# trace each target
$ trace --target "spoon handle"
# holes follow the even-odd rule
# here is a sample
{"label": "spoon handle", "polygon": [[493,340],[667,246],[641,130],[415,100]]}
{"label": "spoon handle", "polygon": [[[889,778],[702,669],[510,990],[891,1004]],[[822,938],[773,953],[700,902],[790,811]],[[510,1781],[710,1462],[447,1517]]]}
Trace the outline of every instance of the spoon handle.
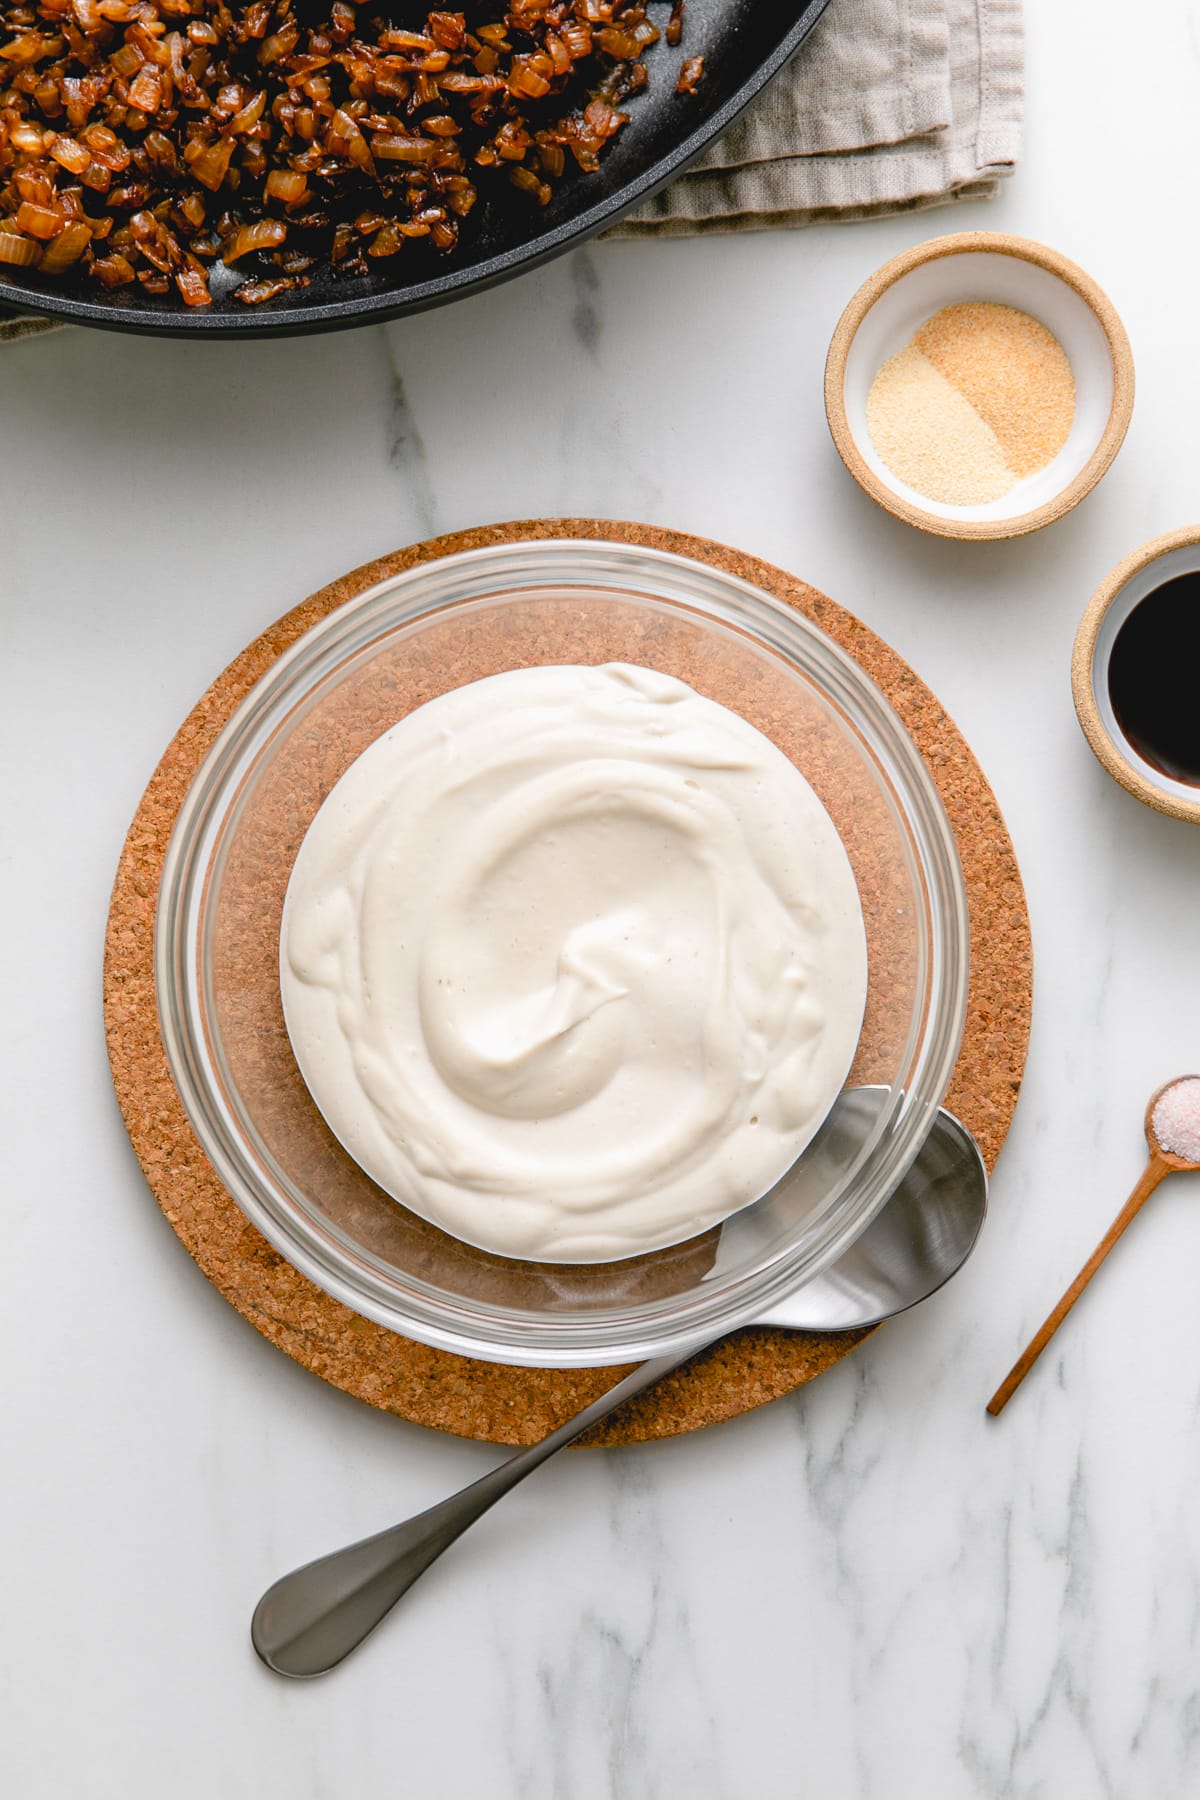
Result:
{"label": "spoon handle", "polygon": [[1025,1377],[1106,1257],[1166,1174],[1171,1173],[1171,1165],[1152,1153],[1146,1169],[1123,1208],[1094,1252],[1026,1348],[987,1405],[988,1414],[997,1416]]}
{"label": "spoon handle", "polygon": [[695,1354],[698,1344],[637,1365],[622,1380],[542,1440],[517,1452],[470,1486],[410,1520],[304,1565],[276,1581],[261,1598],[252,1617],[251,1636],[256,1653],[277,1673],[298,1678],[320,1675],[337,1664],[373,1630],[431,1563],[477,1519],[535,1469],[623,1403],[659,1381]]}

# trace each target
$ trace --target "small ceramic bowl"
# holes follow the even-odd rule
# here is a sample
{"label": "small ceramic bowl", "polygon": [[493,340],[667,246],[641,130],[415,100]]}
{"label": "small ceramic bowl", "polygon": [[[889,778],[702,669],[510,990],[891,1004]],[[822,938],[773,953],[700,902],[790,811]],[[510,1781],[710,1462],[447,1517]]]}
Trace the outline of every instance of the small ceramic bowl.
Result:
{"label": "small ceramic bowl", "polygon": [[[1055,251],[1022,237],[974,231],[932,239],[898,256],[869,278],[850,301],[833,336],[826,365],[825,406],[834,443],[852,476],[878,504],[904,522],[935,535],[960,539],[1004,539],[1031,532],[1065,515],[1096,485],[1117,454],[1128,427],[1134,396],[1133,360],[1125,329],[1107,296],[1083,270]],[[867,395],[881,365],[904,348],[927,319],[950,304],[990,301],[1013,307],[1037,319],[1058,339],[1070,362],[1076,389],[1075,417],[1066,445],[1046,468],[1024,479],[1000,499],[981,505],[950,505],[929,499],[891,473],[876,451],[866,425]]]}
{"label": "small ceramic bowl", "polygon": [[1176,780],[1145,759],[1121,729],[1109,692],[1108,667],[1119,632],[1138,604],[1159,587],[1179,576],[1200,572],[1200,524],[1159,537],[1138,548],[1109,575],[1092,598],[1077,630],[1072,659],[1072,686],[1076,712],[1089,745],[1107,772],[1130,793],[1150,807],[1176,818],[1200,825],[1200,787]]}

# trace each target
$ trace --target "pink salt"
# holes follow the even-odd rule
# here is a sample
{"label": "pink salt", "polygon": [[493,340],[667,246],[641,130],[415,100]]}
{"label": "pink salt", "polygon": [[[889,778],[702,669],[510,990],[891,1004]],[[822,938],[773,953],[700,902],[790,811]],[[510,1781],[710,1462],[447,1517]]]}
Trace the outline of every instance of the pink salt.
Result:
{"label": "pink salt", "polygon": [[1152,1116],[1153,1133],[1161,1148],[1176,1156],[1200,1164],[1200,1077],[1184,1077],[1167,1088],[1155,1105]]}

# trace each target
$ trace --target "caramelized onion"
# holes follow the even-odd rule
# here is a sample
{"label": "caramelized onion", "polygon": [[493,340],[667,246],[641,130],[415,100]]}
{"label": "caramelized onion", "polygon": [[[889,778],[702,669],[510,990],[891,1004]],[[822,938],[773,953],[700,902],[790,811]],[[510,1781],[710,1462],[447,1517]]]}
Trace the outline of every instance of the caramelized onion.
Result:
{"label": "caramelized onion", "polygon": [[295,205],[303,202],[308,193],[308,183],[305,174],[293,170],[277,169],[268,174],[265,185],[266,198],[278,200],[286,205]]}
{"label": "caramelized onion", "polygon": [[685,59],[680,70],[676,91],[680,93],[693,94],[703,74],[704,64],[704,56],[694,56]]}
{"label": "caramelized onion", "polygon": [[188,267],[178,272],[175,277],[176,284],[181,296],[187,305],[191,306],[211,304],[211,297],[204,272],[199,268]]}
{"label": "caramelized onion", "polygon": [[42,253],[41,244],[6,225],[0,227],[0,262],[11,266],[26,267],[37,265]]}
{"label": "caramelized onion", "polygon": [[90,227],[82,222],[74,222],[67,225],[47,246],[40,266],[43,273],[59,274],[79,260],[91,241],[92,235]]}
{"label": "caramelized onion", "polygon": [[261,280],[252,279],[242,283],[235,292],[235,298],[243,304],[256,305],[276,297],[281,293],[293,289],[309,286],[309,279],[301,275],[285,276],[273,279]]}
{"label": "caramelized onion", "polygon": [[[254,259],[235,293],[245,305],[259,305],[308,282],[307,270],[323,259],[341,280],[364,276],[372,259],[451,254],[481,185],[503,176],[530,203],[544,207],[571,170],[595,171],[607,144],[627,121],[620,104],[647,83],[643,54],[661,37],[645,0],[505,0],[393,19],[339,0],[0,0],[0,263],[119,289],[136,282],[150,295],[169,295],[172,283],[186,306],[210,305],[207,265]],[[694,87],[704,65],[698,56],[683,63],[679,86]],[[665,36],[678,43],[684,5],[675,0]]]}
{"label": "caramelized onion", "polygon": [[428,164],[432,159],[436,147],[433,140],[392,133],[380,133],[372,136],[370,146],[373,156],[388,161],[396,161],[416,165]]}
{"label": "caramelized onion", "polygon": [[64,220],[59,211],[25,201],[21,204],[15,217],[15,224],[19,230],[36,239],[45,240],[55,237],[63,226]]}
{"label": "caramelized onion", "polygon": [[238,226],[223,254],[223,260],[228,266],[244,255],[260,250],[276,248],[284,242],[287,234],[287,226],[279,220],[265,219]]}

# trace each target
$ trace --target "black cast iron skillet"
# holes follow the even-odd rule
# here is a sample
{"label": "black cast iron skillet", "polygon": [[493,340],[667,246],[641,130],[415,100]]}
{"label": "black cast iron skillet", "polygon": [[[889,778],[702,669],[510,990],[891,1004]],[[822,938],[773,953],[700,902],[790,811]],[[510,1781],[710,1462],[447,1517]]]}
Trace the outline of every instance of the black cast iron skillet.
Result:
{"label": "black cast iron skillet", "polygon": [[[822,0],[687,0],[683,45],[673,50],[660,41],[647,57],[650,85],[626,105],[630,121],[605,152],[599,173],[562,180],[545,209],[508,187],[484,190],[465,225],[458,249],[444,260],[419,241],[366,276],[335,279],[328,269],[313,269],[311,285],[252,309],[218,296],[211,308],[187,308],[180,301],[122,289],[106,294],[77,279],[59,285],[32,272],[6,269],[0,277],[0,303],[17,309],[120,330],[183,336],[266,336],[343,328],[382,320],[444,303],[521,273],[577,245],[608,226],[679,174],[741,111],[791,57],[828,3]],[[674,92],[683,56],[704,55],[704,75],[695,95]]]}

